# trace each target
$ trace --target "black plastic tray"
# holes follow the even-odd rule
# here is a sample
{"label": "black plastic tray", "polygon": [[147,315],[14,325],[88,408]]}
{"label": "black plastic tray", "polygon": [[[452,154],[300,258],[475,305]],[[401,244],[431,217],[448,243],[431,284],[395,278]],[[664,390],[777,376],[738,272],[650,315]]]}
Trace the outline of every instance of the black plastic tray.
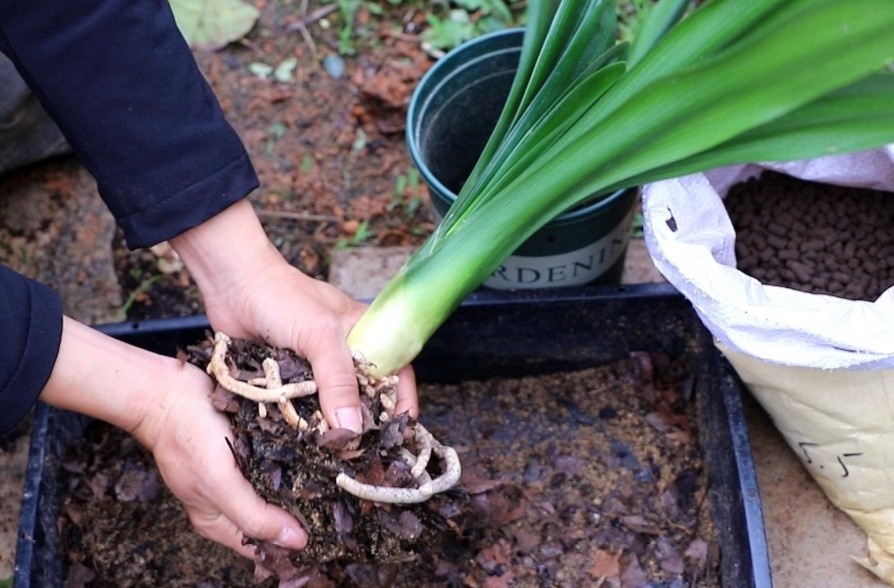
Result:
{"label": "black plastic tray", "polygon": [[[724,588],[770,588],[772,584],[758,487],[741,401],[741,385],[731,368],[718,352],[688,302],[667,285],[638,285],[634,286],[541,290],[509,293],[479,291],[472,295],[437,332],[414,364],[420,381],[451,382],[488,377],[505,377],[579,368],[626,357],[630,351],[661,351],[690,360],[694,366],[696,394],[700,400],[700,431],[711,481],[710,490],[721,557],[721,569]],[[57,523],[59,496],[55,471],[49,466],[83,430],[88,420],[75,414],[40,405],[35,413],[16,554],[15,588],[63,586],[65,574],[58,550]],[[98,329],[141,347],[168,354],[203,337],[209,326],[204,316],[104,325]]]}

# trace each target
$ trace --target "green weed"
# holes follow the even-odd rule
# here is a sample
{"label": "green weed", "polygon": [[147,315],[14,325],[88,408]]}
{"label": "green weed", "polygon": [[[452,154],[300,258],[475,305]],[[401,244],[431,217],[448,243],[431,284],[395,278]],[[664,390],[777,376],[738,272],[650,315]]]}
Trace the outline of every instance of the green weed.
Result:
{"label": "green weed", "polygon": [[524,2],[520,0],[451,0],[444,2],[433,3],[431,11],[426,18],[429,28],[422,32],[421,38],[427,51],[436,54],[446,52],[470,39],[495,30],[524,25]]}
{"label": "green weed", "polygon": [[287,130],[286,126],[281,122],[274,122],[266,129],[267,135],[265,143],[265,152],[269,154],[272,152],[276,144],[285,134]]}
{"label": "green weed", "polygon": [[420,187],[420,178],[418,170],[414,167],[408,169],[406,174],[399,175],[395,180],[395,185],[392,199],[387,208],[390,211],[402,209],[407,217],[412,217],[423,203]]}
{"label": "green weed", "polygon": [[368,220],[365,220],[360,223],[356,232],[350,237],[341,239],[335,244],[334,249],[339,250],[362,245],[365,242],[372,236],[372,231],[370,230]]}
{"label": "green weed", "polygon": [[163,277],[157,274],[151,276],[140,283],[138,287],[133,290],[115,315],[115,322],[122,322],[126,320],[129,312],[139,297],[150,290],[152,286]]}

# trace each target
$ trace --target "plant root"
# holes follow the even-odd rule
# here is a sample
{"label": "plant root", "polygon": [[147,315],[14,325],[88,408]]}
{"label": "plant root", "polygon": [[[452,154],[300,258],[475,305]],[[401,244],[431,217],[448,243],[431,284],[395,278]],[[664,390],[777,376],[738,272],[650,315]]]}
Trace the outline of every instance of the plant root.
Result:
{"label": "plant root", "polygon": [[[453,488],[460,481],[461,465],[457,452],[451,447],[441,444],[421,423],[415,422],[411,428],[418,455],[405,448],[400,449],[399,457],[410,467],[410,474],[417,484],[416,488],[371,485],[360,481],[341,471],[336,477],[335,484],[346,492],[364,500],[392,504],[411,504],[424,502],[433,495]],[[232,393],[258,403],[258,413],[263,417],[267,415],[266,403],[276,403],[285,422],[293,428],[305,432],[311,427],[299,414],[290,400],[317,393],[315,381],[283,384],[279,366],[275,358],[267,357],[262,362],[264,377],[243,381],[233,378],[227,363],[227,354],[231,340],[224,332],[215,332],[213,348],[206,370],[221,387]],[[379,421],[381,425],[394,418],[397,402],[397,375],[374,377],[370,375],[367,362],[358,354],[354,354],[354,361],[361,392],[380,405]],[[316,433],[323,434],[330,428],[318,410],[310,418],[317,424]],[[441,474],[433,478],[428,471],[433,455],[443,462]],[[361,436],[357,436],[352,445],[358,445]]]}
{"label": "plant root", "polygon": [[[336,484],[347,492],[362,499],[376,502],[394,504],[407,504],[423,502],[435,494],[451,489],[458,483],[461,475],[461,464],[457,453],[452,447],[446,446],[437,441],[421,423],[416,422],[413,426],[414,436],[418,450],[418,455],[413,455],[409,450],[403,449],[399,455],[411,468],[410,473],[419,485],[417,488],[402,488],[372,485],[361,482],[342,472],[337,475]],[[379,418],[382,423],[393,418],[396,407],[397,376],[393,375],[377,378],[369,374],[369,364],[360,354],[354,353],[354,360],[360,386],[363,392],[372,398],[378,398],[383,410]],[[433,480],[427,471],[433,453],[444,462],[443,472]]]}
{"label": "plant root", "polygon": [[[264,403],[276,403],[285,421],[294,428],[307,429],[309,425],[299,415],[289,399],[306,396],[316,393],[317,389],[316,383],[312,380],[296,383],[282,384],[278,363],[272,358],[267,358],[261,363],[266,377],[245,382],[232,377],[226,362],[226,356],[231,340],[225,333],[218,331],[214,337],[214,346],[206,371],[214,377],[219,385],[230,392],[259,403],[259,415],[264,418],[267,413]],[[260,383],[264,384],[265,388],[257,387]]]}
{"label": "plant root", "polygon": [[[375,502],[394,504],[407,504],[423,502],[435,494],[449,490],[457,484],[461,475],[461,465],[456,451],[451,447],[440,444],[421,424],[417,423],[414,427],[417,438],[426,438],[431,441],[427,446],[429,455],[422,459],[405,450],[401,452],[402,459],[412,468],[411,473],[420,485],[416,488],[401,488],[371,485],[360,482],[343,472],[336,477],[336,482],[339,487],[359,498]],[[436,478],[432,479],[425,469],[432,451],[444,461],[444,472]]]}

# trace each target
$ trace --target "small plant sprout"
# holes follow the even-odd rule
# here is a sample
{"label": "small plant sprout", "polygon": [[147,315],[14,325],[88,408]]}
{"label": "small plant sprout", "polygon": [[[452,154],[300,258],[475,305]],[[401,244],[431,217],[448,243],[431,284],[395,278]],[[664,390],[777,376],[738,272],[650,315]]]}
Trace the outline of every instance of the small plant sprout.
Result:
{"label": "small plant sprout", "polygon": [[428,27],[421,35],[423,49],[432,56],[439,57],[449,50],[478,35],[519,24],[520,18],[523,12],[517,8],[523,4],[517,0],[454,0],[446,2],[433,4],[433,9],[440,3],[444,8],[440,15],[433,12],[427,16]]}
{"label": "small plant sprout", "polygon": [[340,250],[361,245],[363,243],[371,237],[372,233],[369,227],[369,220],[363,220],[357,224],[357,227],[353,234],[350,238],[341,238],[335,245],[334,249]]}

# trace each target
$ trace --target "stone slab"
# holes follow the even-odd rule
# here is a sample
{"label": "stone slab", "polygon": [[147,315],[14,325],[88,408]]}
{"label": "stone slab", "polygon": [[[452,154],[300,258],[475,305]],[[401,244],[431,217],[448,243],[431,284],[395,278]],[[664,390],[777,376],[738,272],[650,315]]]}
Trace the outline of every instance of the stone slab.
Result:
{"label": "stone slab", "polygon": [[[329,281],[353,297],[363,300],[372,299],[397,272],[414,251],[413,247],[362,248],[339,249],[333,253],[330,270]],[[658,283],[666,281],[652,263],[644,243],[641,239],[633,239],[628,246],[622,278],[623,283]]]}

